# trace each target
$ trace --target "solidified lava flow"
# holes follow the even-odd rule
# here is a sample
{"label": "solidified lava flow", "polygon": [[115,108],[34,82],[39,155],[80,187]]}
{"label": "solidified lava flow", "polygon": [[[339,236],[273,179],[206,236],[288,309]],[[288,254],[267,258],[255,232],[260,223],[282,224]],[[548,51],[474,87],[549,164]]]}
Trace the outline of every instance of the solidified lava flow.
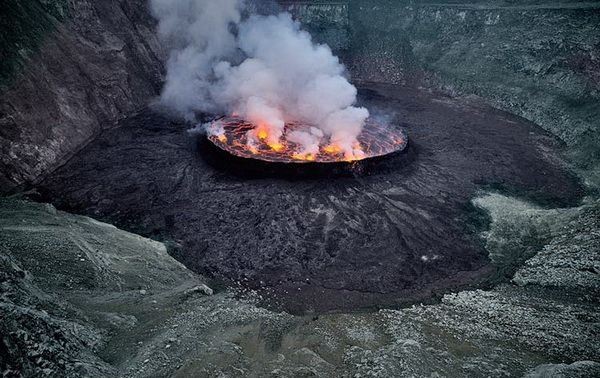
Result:
{"label": "solidified lava flow", "polygon": [[[37,186],[38,192],[58,208],[109,220],[122,228],[147,236],[165,235],[169,240],[178,240],[171,252],[190,269],[222,282],[260,291],[266,305],[298,314],[400,306],[415,301],[426,300],[439,293],[498,279],[497,274],[480,239],[472,233],[488,223],[468,210],[482,186],[501,184],[499,191],[504,188],[565,207],[578,205],[583,192],[580,183],[560,164],[559,143],[531,123],[501,111],[428,92],[382,84],[373,84],[361,89],[364,106],[390,112],[391,129],[405,127],[411,135],[410,145],[401,154],[394,154],[372,174],[333,177],[328,172],[338,164],[281,164],[235,157],[207,139],[200,139],[214,149],[204,149],[184,132],[189,126],[148,110],[122,122],[121,127],[107,130]],[[288,180],[288,174],[316,170],[326,173],[299,180]],[[259,173],[274,168],[276,175]],[[248,169],[257,170],[259,174],[243,174]],[[220,169],[232,167],[234,175]],[[364,129],[373,132],[368,123]]]}
{"label": "solidified lava flow", "polygon": [[353,148],[354,154],[349,156],[337,145],[330,143],[320,143],[317,151],[307,152],[305,147],[298,143],[292,141],[287,136],[296,132],[302,132],[310,134],[315,128],[296,122],[286,122],[283,138],[276,144],[269,144],[266,139],[266,135],[262,135],[259,128],[247,121],[234,117],[224,117],[212,122],[208,129],[208,139],[219,148],[233,155],[243,158],[254,159],[277,163],[305,163],[309,162],[326,163],[351,162],[388,155],[405,150],[408,143],[408,137],[404,130],[370,120],[366,123]]}

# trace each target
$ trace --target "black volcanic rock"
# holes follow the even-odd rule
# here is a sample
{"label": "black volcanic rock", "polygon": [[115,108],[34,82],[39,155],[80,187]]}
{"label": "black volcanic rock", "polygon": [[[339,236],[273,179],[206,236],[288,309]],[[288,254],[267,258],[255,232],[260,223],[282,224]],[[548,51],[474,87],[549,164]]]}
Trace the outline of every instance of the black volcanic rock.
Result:
{"label": "black volcanic rock", "polygon": [[437,292],[496,278],[482,246],[469,230],[473,228],[470,200],[481,188],[496,188],[549,204],[569,205],[577,202],[582,192],[578,182],[563,166],[555,150],[559,145],[554,139],[529,122],[488,107],[399,87],[378,85],[361,90],[363,102],[376,113],[386,114],[406,128],[411,140],[409,151],[355,177],[327,177],[301,180],[240,176],[216,168],[206,162],[194,139],[185,132],[186,127],[149,111],[127,120],[119,129],[107,131],[41,184],[40,191],[59,207],[111,220],[120,226],[146,235],[179,241],[180,247],[175,255],[190,268],[215,278],[271,293],[270,302],[293,312],[324,311],[376,306],[391,306],[431,297]]}

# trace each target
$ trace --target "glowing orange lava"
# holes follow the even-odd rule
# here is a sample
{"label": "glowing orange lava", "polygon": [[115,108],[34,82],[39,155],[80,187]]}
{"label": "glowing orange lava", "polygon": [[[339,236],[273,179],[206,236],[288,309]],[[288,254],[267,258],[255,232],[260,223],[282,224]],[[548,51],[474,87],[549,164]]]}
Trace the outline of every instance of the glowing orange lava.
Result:
{"label": "glowing orange lava", "polygon": [[276,152],[280,152],[284,151],[285,147],[284,144],[280,143],[267,143],[267,144],[272,150]]}
{"label": "glowing orange lava", "polygon": [[342,152],[342,150],[339,146],[335,145],[327,145],[321,150],[324,152],[328,154],[334,155],[338,154]]}
{"label": "glowing orange lava", "polygon": [[264,140],[268,138],[268,131],[266,129],[262,128],[257,132],[258,139]]}
{"label": "glowing orange lava", "polygon": [[218,147],[230,153],[239,157],[257,159],[272,162],[297,163],[318,162],[326,163],[341,162],[351,162],[385,155],[402,150],[407,146],[408,139],[404,130],[368,120],[351,151],[344,151],[340,146],[330,143],[320,144],[318,153],[307,153],[301,145],[287,140],[286,135],[293,131],[306,131],[309,127],[298,123],[290,122],[286,124],[283,136],[278,143],[269,140],[268,129],[262,125],[255,126],[251,123],[235,117],[225,117],[214,121],[209,130],[208,137],[210,141]]}

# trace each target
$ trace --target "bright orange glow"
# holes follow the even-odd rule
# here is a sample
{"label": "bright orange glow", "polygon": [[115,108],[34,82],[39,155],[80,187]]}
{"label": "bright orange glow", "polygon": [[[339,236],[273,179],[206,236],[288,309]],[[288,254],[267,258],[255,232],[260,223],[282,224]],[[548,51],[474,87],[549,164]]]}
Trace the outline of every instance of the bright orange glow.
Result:
{"label": "bright orange glow", "polygon": [[272,143],[267,145],[276,152],[280,152],[284,150],[285,148],[285,146],[281,143]]}
{"label": "bright orange glow", "polygon": [[404,130],[391,128],[387,125],[373,122],[369,122],[355,141],[351,144],[352,148],[342,148],[340,144],[331,141],[327,135],[321,138],[321,143],[318,150],[311,153],[306,153],[306,146],[288,139],[290,133],[297,130],[307,132],[310,126],[295,122],[288,122],[280,135],[271,134],[271,129],[263,122],[254,124],[238,118],[231,118],[227,117],[214,122],[219,122],[218,127],[224,130],[223,134],[210,135],[209,139],[219,147],[233,155],[274,162],[353,162],[394,152],[403,150],[408,143]]}
{"label": "bright orange glow", "polygon": [[332,154],[333,155],[338,154],[342,152],[342,150],[339,146],[331,144],[323,148],[323,151],[328,154]]}
{"label": "bright orange glow", "polygon": [[294,153],[293,155],[292,153],[292,158],[296,160],[305,161],[315,161],[316,157],[314,154],[308,154]]}
{"label": "bright orange glow", "polygon": [[266,129],[262,128],[260,128],[257,133],[257,137],[262,140],[267,139],[268,137],[268,133]]}

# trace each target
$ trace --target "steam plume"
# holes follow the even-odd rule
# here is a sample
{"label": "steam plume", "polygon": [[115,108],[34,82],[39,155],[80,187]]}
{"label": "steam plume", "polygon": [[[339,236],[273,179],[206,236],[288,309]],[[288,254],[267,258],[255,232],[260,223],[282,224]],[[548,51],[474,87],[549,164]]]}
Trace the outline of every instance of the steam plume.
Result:
{"label": "steam plume", "polygon": [[343,75],[345,70],[328,46],[315,44],[310,37],[288,13],[266,16],[259,15],[241,16],[244,10],[242,0],[151,0],[152,12],[159,21],[159,35],[171,47],[165,86],[161,95],[161,103],[191,120],[196,112],[233,113],[257,125],[256,133],[265,133],[269,145],[275,146],[280,142],[286,121],[300,121],[314,127],[304,131],[298,131],[287,136],[288,140],[302,145],[306,153],[314,153],[325,140],[337,146],[350,158],[361,152],[355,149],[356,141],[369,114],[366,109],[354,107],[357,91]]}

